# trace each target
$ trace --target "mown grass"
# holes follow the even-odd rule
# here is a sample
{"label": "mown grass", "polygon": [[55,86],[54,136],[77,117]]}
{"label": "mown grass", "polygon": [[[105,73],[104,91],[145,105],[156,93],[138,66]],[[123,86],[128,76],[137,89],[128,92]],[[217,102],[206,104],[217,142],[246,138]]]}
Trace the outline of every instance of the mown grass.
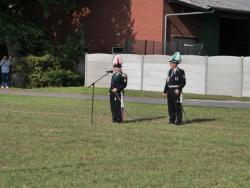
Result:
{"label": "mown grass", "polygon": [[126,104],[126,112],[128,122],[124,124],[112,124],[108,101],[95,101],[94,125],[90,124],[91,103],[87,100],[37,97],[29,97],[6,95],[0,95],[0,178],[0,187],[250,187],[250,139],[249,135],[250,129],[250,120],[249,116],[250,110],[194,107],[184,107],[191,122],[180,127],[167,125],[166,106],[130,103]]}
{"label": "mown grass", "polygon": [[[47,88],[38,88],[32,89],[32,91],[45,92],[49,92],[68,93],[74,93],[87,94],[91,94],[92,90],[92,88],[84,87],[61,87],[57,88],[49,87]],[[217,100],[233,100],[246,101],[250,101],[250,97],[234,97],[230,96],[212,95],[202,95],[196,94],[184,93],[184,97],[187,99],[198,99]],[[129,90],[125,89],[127,90],[125,92],[127,96],[136,97],[142,97],[157,98],[161,98],[162,96],[162,92],[148,91]],[[100,95],[107,95],[108,91],[108,89],[106,88],[95,88],[95,94]]]}

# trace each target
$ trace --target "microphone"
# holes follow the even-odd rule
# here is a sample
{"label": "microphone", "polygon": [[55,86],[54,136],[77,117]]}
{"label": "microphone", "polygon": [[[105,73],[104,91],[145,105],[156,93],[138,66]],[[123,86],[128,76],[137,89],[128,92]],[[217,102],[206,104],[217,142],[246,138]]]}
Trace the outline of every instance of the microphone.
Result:
{"label": "microphone", "polygon": [[113,70],[108,70],[110,71],[106,71],[106,73],[113,73]]}

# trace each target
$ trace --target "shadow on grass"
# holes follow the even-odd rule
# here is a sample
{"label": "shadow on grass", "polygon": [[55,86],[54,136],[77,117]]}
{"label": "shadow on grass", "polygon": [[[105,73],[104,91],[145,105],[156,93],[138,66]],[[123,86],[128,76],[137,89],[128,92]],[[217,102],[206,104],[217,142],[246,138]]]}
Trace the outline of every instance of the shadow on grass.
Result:
{"label": "shadow on grass", "polygon": [[159,116],[157,117],[152,117],[144,118],[140,118],[129,120],[127,120],[123,123],[132,123],[145,121],[149,121],[161,119],[166,118],[165,116]]}
{"label": "shadow on grass", "polygon": [[27,167],[20,168],[6,169],[0,170],[0,172],[18,172],[16,171],[21,172],[30,171],[30,172],[34,171],[47,170],[52,170],[64,168],[70,168],[74,167],[77,168],[86,166],[87,165],[83,162],[75,162],[77,163],[63,164],[55,164],[44,166]]}
{"label": "shadow on grass", "polygon": [[183,124],[186,125],[196,123],[200,123],[214,121],[216,120],[213,118],[198,118],[196,119],[192,119],[184,121]]}

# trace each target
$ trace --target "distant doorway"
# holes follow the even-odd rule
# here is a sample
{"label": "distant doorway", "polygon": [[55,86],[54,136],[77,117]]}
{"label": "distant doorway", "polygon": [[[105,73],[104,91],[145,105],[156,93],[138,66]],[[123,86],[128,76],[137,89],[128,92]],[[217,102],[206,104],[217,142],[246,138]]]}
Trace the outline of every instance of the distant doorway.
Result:
{"label": "distant doorway", "polygon": [[220,21],[220,55],[244,56],[248,56],[249,54],[249,20],[245,19],[246,20],[236,19],[221,18]]}

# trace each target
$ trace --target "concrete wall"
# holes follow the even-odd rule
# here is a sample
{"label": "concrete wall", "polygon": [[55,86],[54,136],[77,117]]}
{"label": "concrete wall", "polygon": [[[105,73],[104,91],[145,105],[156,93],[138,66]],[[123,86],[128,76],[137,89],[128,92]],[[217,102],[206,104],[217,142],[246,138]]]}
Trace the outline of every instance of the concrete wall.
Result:
{"label": "concrete wall", "polygon": [[182,56],[182,63],[178,66],[181,68],[185,70],[186,78],[186,85],[184,89],[185,92],[199,94],[204,94],[206,89],[205,79],[206,77],[206,57],[200,56]]}
{"label": "concrete wall", "polygon": [[[85,86],[88,86],[95,81],[105,74],[105,71],[113,69],[112,68],[112,64],[114,56],[109,54],[86,54],[85,61]],[[100,87],[109,87],[110,83],[111,75],[111,73],[104,78],[98,82],[97,82],[95,86]]]}
{"label": "concrete wall", "polygon": [[[250,96],[250,57],[244,57],[220,56],[208,57],[200,56],[182,55],[182,63],[178,66],[185,70],[187,83],[183,91],[187,93],[202,94],[224,95],[235,96]],[[158,91],[163,91],[165,84],[169,68],[169,63],[170,56],[158,55],[141,55],[123,54],[121,55],[123,62],[123,69],[128,75],[128,84],[127,89]],[[113,54],[86,54],[85,81],[85,85],[87,86],[100,77],[105,74],[105,70],[111,70],[114,56]],[[111,77],[111,73],[95,86],[102,87],[109,87]]]}
{"label": "concrete wall", "polygon": [[[89,86],[89,85],[97,80],[104,75],[106,70],[112,70],[113,63],[114,57],[116,55],[110,54],[86,54],[85,61],[85,86]],[[143,56],[137,55],[128,54],[126,55],[122,55],[123,67],[124,72],[125,72],[129,75],[127,89],[141,90],[142,86],[142,78],[141,80],[142,74],[141,75],[142,60]],[[97,87],[109,87],[112,74],[109,74],[99,81],[96,84]]]}
{"label": "concrete wall", "polygon": [[170,60],[170,56],[158,55],[146,55],[142,57],[144,57],[143,74],[143,85],[142,89],[144,90],[157,91],[163,91],[165,84],[168,72],[169,66],[167,62]]}
{"label": "concrete wall", "polygon": [[241,96],[241,74],[242,76],[241,69],[241,57],[223,56],[216,56],[212,57],[208,57],[208,67],[207,88],[207,94],[221,95],[240,96]]}
{"label": "concrete wall", "polygon": [[243,75],[242,80],[243,78],[242,89],[242,96],[250,96],[250,57],[245,57],[243,60],[243,65],[242,67],[243,71]]}
{"label": "concrete wall", "polygon": [[127,88],[130,89],[141,90],[142,80],[141,78],[142,74],[142,64],[143,56],[139,55],[135,55],[129,54],[127,55],[122,55],[123,67],[124,73],[125,71],[128,75],[128,83]]}

